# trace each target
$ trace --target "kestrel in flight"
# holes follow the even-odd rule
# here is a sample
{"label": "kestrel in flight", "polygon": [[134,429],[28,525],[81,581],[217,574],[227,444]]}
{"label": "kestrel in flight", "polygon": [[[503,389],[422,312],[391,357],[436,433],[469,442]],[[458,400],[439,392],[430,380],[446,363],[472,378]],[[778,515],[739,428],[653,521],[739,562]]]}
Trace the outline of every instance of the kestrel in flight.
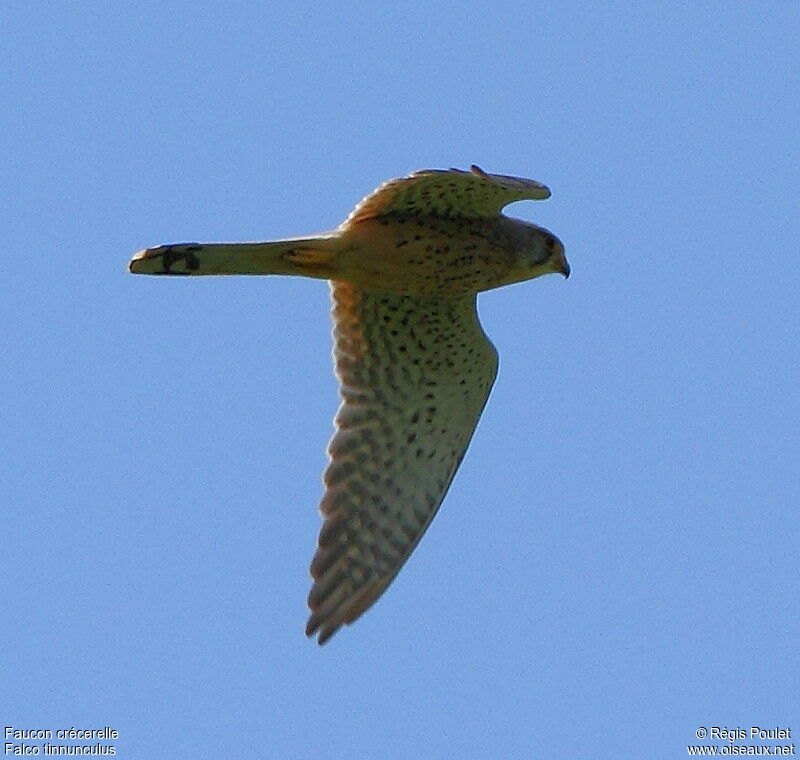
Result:
{"label": "kestrel in flight", "polygon": [[475,305],[478,292],[552,273],[570,274],[562,245],[552,233],[538,226],[500,214],[510,202],[549,198],[549,188],[532,180],[486,173],[474,165],[470,170],[424,170],[385,183],[361,201],[336,230],[307,237],[266,242],[162,245],[139,252],[130,263],[130,271],[139,274],[184,275],[267,274],[300,275],[331,280],[335,370],[340,382],[341,401],[328,451],[330,462],[324,474],[325,491],[319,507],[324,520],[310,571],[314,581],[308,601],[311,612],[306,631],[323,645],[343,624],[352,623],[376,601],[396,576],[434,517],[465,454],[497,373],[497,353],[480,326]]}

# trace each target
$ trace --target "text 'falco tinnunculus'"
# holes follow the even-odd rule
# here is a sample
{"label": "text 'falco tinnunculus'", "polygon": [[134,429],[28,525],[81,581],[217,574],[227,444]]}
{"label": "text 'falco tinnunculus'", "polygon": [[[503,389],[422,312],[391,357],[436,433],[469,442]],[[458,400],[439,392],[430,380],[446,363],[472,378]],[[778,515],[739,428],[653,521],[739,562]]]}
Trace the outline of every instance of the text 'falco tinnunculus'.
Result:
{"label": "text 'falco tinnunculus'", "polygon": [[132,273],[171,275],[275,274],[300,275],[331,280],[335,367],[342,399],[329,448],[330,463],[324,475],[325,490],[320,507],[324,520],[310,571],[314,581],[308,601],[311,612],[306,631],[324,643],[343,625],[355,621],[385,591],[417,544],[439,508],[470,441],[496,376],[498,356],[482,329],[475,309],[478,292],[556,272],[569,276],[563,245],[553,234],[533,224],[501,215],[502,208],[513,201],[550,197],[545,185],[526,179],[486,173],[474,165],[470,170],[424,170],[387,182],[361,201],[337,230],[307,237],[254,243],[176,244],[147,249],[137,254],[129,264]]}

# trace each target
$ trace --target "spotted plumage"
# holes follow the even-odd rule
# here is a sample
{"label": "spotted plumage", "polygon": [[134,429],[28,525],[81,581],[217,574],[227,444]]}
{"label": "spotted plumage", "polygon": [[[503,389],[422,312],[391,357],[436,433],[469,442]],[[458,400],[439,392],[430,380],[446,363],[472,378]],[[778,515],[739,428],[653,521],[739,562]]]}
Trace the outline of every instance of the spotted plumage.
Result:
{"label": "spotted plumage", "polygon": [[131,260],[131,272],[149,274],[291,274],[330,279],[333,302],[334,358],[342,400],[328,452],[331,461],[324,475],[325,490],[320,507],[324,520],[311,569],[314,584],[309,596],[310,616],[306,632],[324,643],[343,625],[353,622],[384,592],[419,541],[440,506],[469,443],[496,376],[498,356],[479,324],[476,308],[477,292],[553,272],[570,273],[560,241],[541,227],[500,215],[502,207],[515,200],[548,198],[548,188],[530,180],[486,173],[474,166],[471,170],[425,170],[386,183],[360,202],[338,230],[309,237],[260,243],[180,244],[147,249]]}

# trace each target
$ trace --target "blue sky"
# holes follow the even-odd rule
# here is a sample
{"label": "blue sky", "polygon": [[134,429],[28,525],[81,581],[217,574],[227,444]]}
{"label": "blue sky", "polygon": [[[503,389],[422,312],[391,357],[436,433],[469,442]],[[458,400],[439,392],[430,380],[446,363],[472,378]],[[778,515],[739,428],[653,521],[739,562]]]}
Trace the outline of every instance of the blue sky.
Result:
{"label": "blue sky", "polygon": [[[0,721],[20,728],[114,727],[118,756],[128,758],[682,757],[698,726],[800,726],[798,707],[800,375],[800,98],[800,6],[795,2],[410,2],[403,3],[3,2],[1,145],[5,193],[0,209],[2,452],[3,551],[0,557]],[[425,167],[470,165],[548,183],[551,200],[511,206],[508,213],[542,224],[563,239],[573,271],[481,295],[480,318],[501,356],[500,375],[467,457],[440,513],[396,582],[371,612],[321,649],[303,636],[309,563],[320,522],[316,510],[337,392],[331,368],[327,285],[290,278],[141,278],[125,271],[135,250],[166,241],[267,239],[331,228],[379,181]]]}

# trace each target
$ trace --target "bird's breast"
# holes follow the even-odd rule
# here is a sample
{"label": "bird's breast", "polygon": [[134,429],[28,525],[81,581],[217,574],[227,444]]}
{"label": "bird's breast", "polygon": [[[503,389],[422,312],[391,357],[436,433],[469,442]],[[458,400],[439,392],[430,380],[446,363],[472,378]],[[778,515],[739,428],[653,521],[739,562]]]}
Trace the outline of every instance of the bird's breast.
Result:
{"label": "bird's breast", "polygon": [[395,216],[372,218],[350,225],[341,231],[343,250],[338,263],[342,279],[364,288],[416,295],[421,297],[462,295],[492,288],[506,283],[514,258],[511,242],[490,220],[437,219]]}

